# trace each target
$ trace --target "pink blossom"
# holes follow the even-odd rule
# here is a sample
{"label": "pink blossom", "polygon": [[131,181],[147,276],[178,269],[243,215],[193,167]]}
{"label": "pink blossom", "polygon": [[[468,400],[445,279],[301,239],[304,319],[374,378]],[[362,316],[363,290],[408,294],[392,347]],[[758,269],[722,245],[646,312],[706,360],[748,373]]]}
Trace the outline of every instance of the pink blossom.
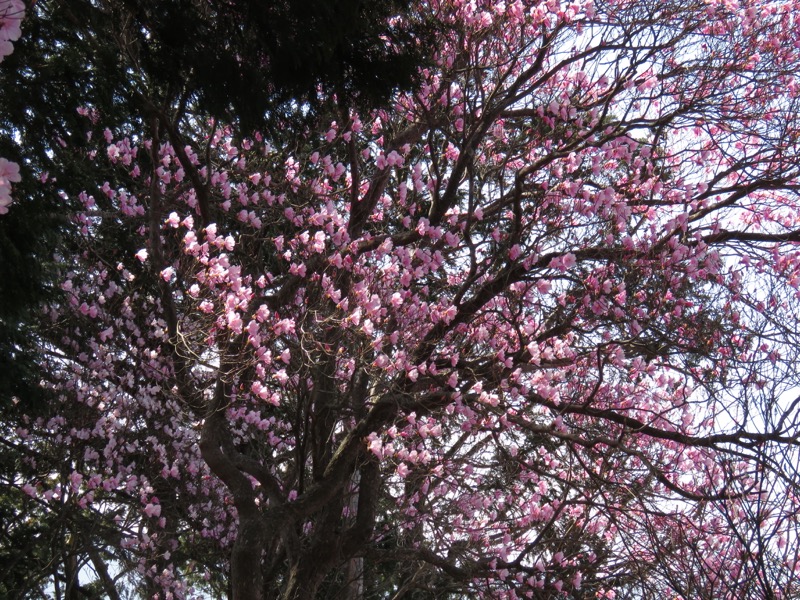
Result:
{"label": "pink blossom", "polygon": [[289,270],[290,274],[301,277],[305,277],[307,270],[305,263],[291,263]]}
{"label": "pink blossom", "polygon": [[0,157],[0,214],[6,214],[8,211],[8,207],[12,202],[11,194],[12,190],[11,183],[15,183],[21,181],[21,177],[19,173],[19,166],[15,163]]}
{"label": "pink blossom", "polygon": [[[0,0],[0,42],[11,42],[17,41],[21,35],[21,22],[25,14],[25,4],[20,0]],[[11,54],[11,50],[6,46],[0,47],[0,63],[5,55]]]}
{"label": "pink blossom", "polygon": [[574,589],[579,590],[581,589],[582,579],[582,573],[578,570],[574,575],[572,581],[572,585]]}
{"label": "pink blossom", "polygon": [[567,253],[567,254],[555,257],[551,261],[548,266],[550,268],[559,270],[563,272],[576,265],[576,256],[572,253]]}
{"label": "pink blossom", "polygon": [[311,248],[314,252],[319,253],[323,252],[325,248],[325,241],[326,237],[323,231],[317,231],[314,235],[312,244]]}
{"label": "pink blossom", "polygon": [[386,158],[386,162],[388,166],[402,166],[404,162],[403,157],[398,154],[395,150],[392,150]]}
{"label": "pink blossom", "polygon": [[9,210],[8,207],[12,204],[11,191],[10,186],[4,186],[0,185],[0,215],[7,214]]}
{"label": "pink blossom", "polygon": [[382,453],[383,444],[381,439],[375,436],[374,433],[369,436],[367,448],[379,458],[383,458],[383,451]]}
{"label": "pink blossom", "polygon": [[21,181],[21,176],[19,170],[19,165],[4,158],[0,158],[0,185],[4,185],[12,183],[16,183]]}
{"label": "pink blossom", "polygon": [[227,320],[228,326],[234,333],[241,333],[243,329],[243,321],[241,317],[238,312],[234,311],[229,311],[226,316]]}

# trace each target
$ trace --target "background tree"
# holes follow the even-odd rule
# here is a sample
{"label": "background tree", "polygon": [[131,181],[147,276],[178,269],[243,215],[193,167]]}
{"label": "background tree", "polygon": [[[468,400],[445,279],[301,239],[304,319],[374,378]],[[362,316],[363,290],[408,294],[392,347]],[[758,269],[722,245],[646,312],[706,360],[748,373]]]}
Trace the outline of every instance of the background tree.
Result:
{"label": "background tree", "polygon": [[[51,375],[42,355],[57,350],[38,334],[43,302],[65,303],[59,266],[81,248],[81,222],[70,219],[82,190],[95,186],[97,173],[85,156],[103,130],[96,127],[101,115],[103,126],[126,131],[146,131],[152,116],[167,120],[158,107],[171,107],[168,114],[178,120],[199,115],[235,119],[237,123],[266,124],[285,130],[294,105],[295,126],[301,131],[303,118],[312,120],[320,83],[338,88],[343,98],[364,104],[388,97],[394,87],[410,84],[423,53],[421,46],[400,45],[406,32],[396,28],[403,4],[383,3],[381,9],[340,2],[349,22],[316,39],[314,56],[306,55],[292,79],[258,62],[268,60],[283,67],[285,55],[298,47],[298,28],[295,2],[270,8],[270,16],[283,19],[281,31],[266,30],[263,15],[245,31],[233,32],[240,20],[257,9],[244,3],[214,7],[200,3],[160,3],[157,11],[144,3],[39,2],[29,8],[22,39],[19,21],[25,6],[17,0],[3,4],[2,55],[7,57],[1,73],[4,89],[16,91],[0,96],[0,155],[16,159],[24,178],[13,177],[15,198],[21,199],[0,223],[0,397],[3,414],[2,487],[4,564],[3,593],[11,597],[43,594],[42,581],[55,576],[55,592],[69,598],[97,594],[115,598],[111,574],[129,572],[136,564],[119,540],[128,525],[119,518],[125,511],[98,503],[98,509],[86,511],[58,489],[47,496],[61,500],[55,508],[30,500],[22,490],[26,481],[57,481],[83,460],[64,452],[59,439],[32,444],[17,443],[35,418],[47,422],[55,413],[52,396],[42,384]],[[114,225],[101,233],[123,250],[131,232]],[[304,3],[304,12],[320,27],[324,5],[313,8]],[[253,45],[269,36],[281,48],[252,51]],[[79,586],[78,575],[95,572],[98,586]],[[233,34],[223,48],[209,32],[213,29]],[[204,560],[224,571],[220,558],[207,555]],[[249,78],[247,94],[230,92]],[[236,65],[240,56],[252,57],[252,63]],[[390,33],[395,41],[390,45],[378,39]],[[19,41],[12,56],[6,40]],[[183,133],[172,124],[168,132],[177,137]],[[130,502],[123,493],[116,501]],[[304,104],[302,119],[296,106]]]}
{"label": "background tree", "polygon": [[[798,211],[797,12],[791,3],[737,6],[679,0],[667,2],[427,3],[396,19],[436,23],[436,54],[411,92],[396,92],[390,108],[368,110],[321,76],[308,112],[296,121],[276,107],[261,131],[243,129],[234,102],[215,108],[177,52],[174,83],[151,78],[160,68],[159,19],[146,11],[100,7],[121,54],[131,98],[142,112],[110,127],[82,106],[83,140],[68,147],[95,183],[64,197],[81,205],[73,220],[78,235],[60,248],[63,297],[52,302],[37,333],[55,416],[31,417],[8,438],[26,452],[25,482],[13,483],[44,514],[74,514],[67,552],[53,578],[69,582],[75,560],[91,562],[93,552],[145,582],[146,594],[188,595],[194,577],[229,583],[232,598],[597,597],[772,598],[797,594],[797,360]],[[193,5],[201,16],[226,21],[215,5]],[[35,453],[49,448],[63,460],[35,461]],[[87,520],[108,526],[87,536]]]}

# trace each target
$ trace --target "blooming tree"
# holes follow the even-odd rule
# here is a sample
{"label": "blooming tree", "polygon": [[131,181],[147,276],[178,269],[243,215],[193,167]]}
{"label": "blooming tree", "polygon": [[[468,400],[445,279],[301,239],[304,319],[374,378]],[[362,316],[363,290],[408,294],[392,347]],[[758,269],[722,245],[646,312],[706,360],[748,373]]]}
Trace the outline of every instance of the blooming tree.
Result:
{"label": "blooming tree", "polygon": [[[49,307],[39,335],[55,401],[52,416],[25,418],[10,442],[29,450],[19,485],[37,511],[72,515],[73,559],[92,566],[109,596],[115,591],[108,560],[133,569],[159,597],[191,597],[191,582],[229,577],[232,598],[302,599],[339,593],[349,598],[473,597],[494,598],[788,598],[800,594],[798,524],[798,305],[800,278],[798,178],[800,23],[793,2],[659,1],[442,2],[421,3],[417,10],[439,24],[437,55],[413,92],[396,94],[392,107],[362,114],[322,89],[331,111],[300,131],[286,123],[254,134],[194,112],[189,97],[167,105],[152,101],[141,129],[112,130],[87,106],[85,159],[98,174],[97,186],[79,195],[80,244],[64,249],[63,300]],[[42,459],[62,456],[59,473]]]}

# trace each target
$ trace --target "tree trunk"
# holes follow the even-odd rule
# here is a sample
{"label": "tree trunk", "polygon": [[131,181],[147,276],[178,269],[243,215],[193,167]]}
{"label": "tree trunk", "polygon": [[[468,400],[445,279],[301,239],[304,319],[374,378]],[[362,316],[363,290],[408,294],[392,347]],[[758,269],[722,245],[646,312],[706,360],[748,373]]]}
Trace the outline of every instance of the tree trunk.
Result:
{"label": "tree trunk", "polygon": [[65,589],[64,596],[65,600],[80,600],[81,596],[79,592],[79,573],[77,557],[72,551],[73,544],[69,543],[69,553],[65,558],[64,562],[65,584]]}
{"label": "tree trunk", "polygon": [[311,574],[309,567],[297,563],[291,568],[287,585],[281,600],[313,600],[328,570],[322,565]]}
{"label": "tree trunk", "polygon": [[95,570],[103,585],[104,592],[109,599],[110,600],[121,600],[116,588],[115,584],[109,573],[107,564],[102,559],[100,553],[97,549],[90,546],[88,552]]}
{"label": "tree trunk", "polygon": [[[345,600],[362,600],[364,588],[363,573],[363,566],[364,562],[363,557],[352,557],[347,563],[346,574],[346,579]],[[352,520],[358,512],[360,489],[361,474],[359,470],[355,470],[353,474],[351,484],[352,493],[349,500],[349,514]]]}
{"label": "tree trunk", "polygon": [[223,408],[227,401],[226,384],[220,376],[218,380],[213,401],[209,407],[201,436],[200,445],[201,454],[212,472],[223,481],[232,494],[239,519],[238,530],[231,557],[232,600],[263,600],[263,582],[262,557],[266,542],[266,526],[255,500],[256,495],[250,481],[237,467],[231,458],[223,451],[223,447],[231,448],[230,435],[224,416]]}
{"label": "tree trunk", "polygon": [[231,562],[232,600],[263,600],[263,577],[261,559],[262,559],[263,539],[262,527],[260,523],[251,523],[247,521],[240,521],[238,534],[232,551]]}
{"label": "tree trunk", "polygon": [[239,520],[237,536],[231,554],[231,589],[230,594],[231,600],[263,600],[263,567],[262,560],[266,543],[266,527],[264,521],[256,511],[248,510],[241,510],[239,516]]}
{"label": "tree trunk", "polygon": [[362,600],[364,595],[364,575],[363,571],[364,565],[364,561],[363,557],[354,557],[348,561],[346,574],[347,580],[347,586],[345,594],[345,600]]}

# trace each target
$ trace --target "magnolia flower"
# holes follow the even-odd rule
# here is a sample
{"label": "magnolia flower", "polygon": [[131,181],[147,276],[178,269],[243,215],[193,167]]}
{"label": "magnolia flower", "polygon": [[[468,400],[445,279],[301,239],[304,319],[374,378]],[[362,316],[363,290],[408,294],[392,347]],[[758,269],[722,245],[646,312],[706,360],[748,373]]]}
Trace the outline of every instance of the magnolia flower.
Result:
{"label": "magnolia flower", "polygon": [[6,214],[8,211],[8,207],[12,202],[11,193],[12,189],[11,184],[21,181],[21,177],[19,173],[19,165],[4,158],[0,158],[0,214]]}
{"label": "magnolia flower", "polygon": [[0,215],[8,213],[8,206],[12,203],[12,199],[10,195],[10,186],[4,186],[0,185]]}
{"label": "magnolia flower", "polygon": [[[0,41],[5,42],[12,42],[18,40],[21,35],[21,29],[20,25],[25,13],[25,4],[20,0],[0,0]],[[0,59],[4,55],[0,54]],[[10,54],[9,52],[4,54]]]}
{"label": "magnolia flower", "polygon": [[19,165],[4,158],[0,158],[0,185],[2,185],[19,182],[22,180],[19,172]]}

